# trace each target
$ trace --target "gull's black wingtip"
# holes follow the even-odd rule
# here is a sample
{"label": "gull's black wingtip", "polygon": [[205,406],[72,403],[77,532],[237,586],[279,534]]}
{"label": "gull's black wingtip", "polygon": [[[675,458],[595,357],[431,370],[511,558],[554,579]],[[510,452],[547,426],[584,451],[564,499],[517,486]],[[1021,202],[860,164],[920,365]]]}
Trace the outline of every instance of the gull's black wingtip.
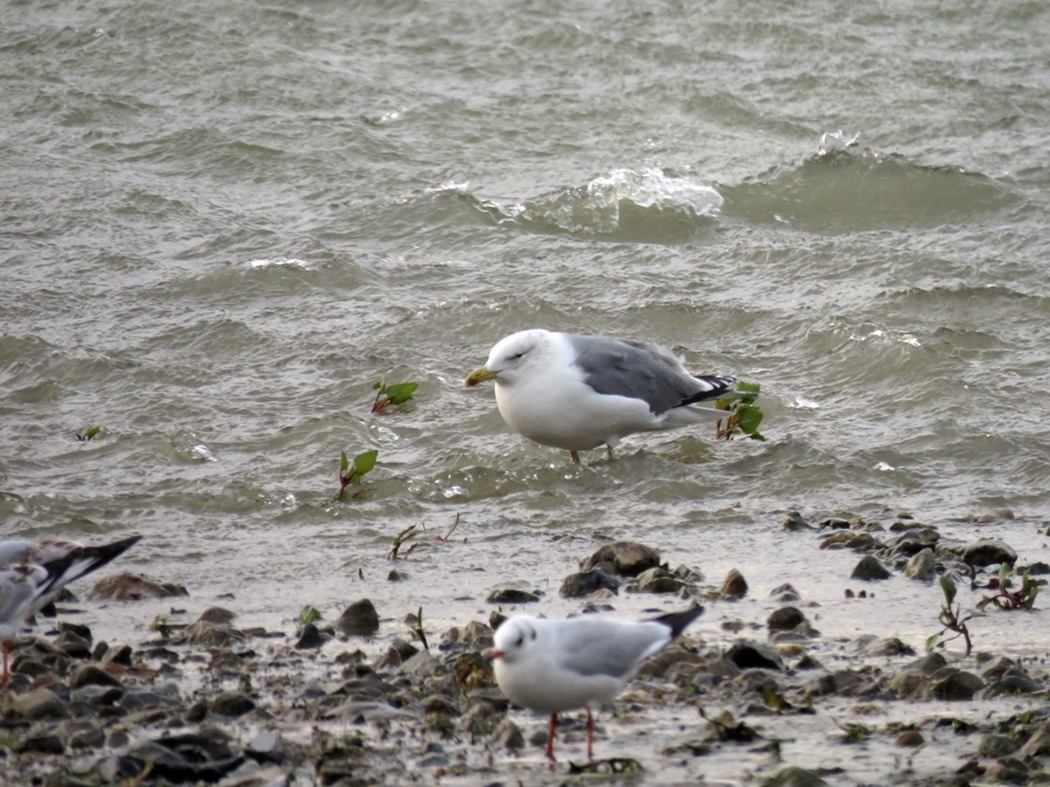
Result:
{"label": "gull's black wingtip", "polygon": [[671,638],[673,639],[679,636],[685,629],[689,625],[703,613],[705,607],[696,605],[686,610],[665,614],[652,619],[654,622],[658,622],[667,626],[671,629]]}

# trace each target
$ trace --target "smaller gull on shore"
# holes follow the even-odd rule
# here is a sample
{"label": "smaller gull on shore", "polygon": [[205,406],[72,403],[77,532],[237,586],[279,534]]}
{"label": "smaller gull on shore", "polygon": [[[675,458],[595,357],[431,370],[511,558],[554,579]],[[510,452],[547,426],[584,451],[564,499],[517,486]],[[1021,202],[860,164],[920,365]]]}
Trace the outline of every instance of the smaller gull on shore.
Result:
{"label": "smaller gull on shore", "polygon": [[703,607],[696,607],[641,622],[594,618],[548,620],[522,615],[508,619],[496,630],[491,654],[497,685],[511,701],[525,708],[551,714],[546,756],[552,759],[558,713],[582,707],[587,709],[587,759],[593,759],[593,710],[615,698],[648,658],[656,654],[672,641],[703,612]]}
{"label": "smaller gull on shore", "polygon": [[697,405],[702,402],[737,396],[731,389],[737,378],[732,376],[693,376],[670,350],[661,346],[607,337],[585,336],[534,329],[512,334],[493,346],[486,363],[466,376],[465,384],[468,388],[487,380],[495,380],[496,401],[501,415],[511,428],[535,442],[569,451],[572,463],[579,463],[579,451],[606,445],[610,459],[621,438],[639,432],[678,428],[725,418],[726,411]]}
{"label": "smaller gull on shore", "polygon": [[13,539],[0,542],[0,642],[2,646],[3,673],[0,685],[6,686],[8,682],[8,661],[11,642],[28,623],[29,619],[57,598],[66,584],[107,564],[140,540],[141,536],[135,535],[112,543],[98,546],[83,546],[73,542],[51,539],[36,541]]}

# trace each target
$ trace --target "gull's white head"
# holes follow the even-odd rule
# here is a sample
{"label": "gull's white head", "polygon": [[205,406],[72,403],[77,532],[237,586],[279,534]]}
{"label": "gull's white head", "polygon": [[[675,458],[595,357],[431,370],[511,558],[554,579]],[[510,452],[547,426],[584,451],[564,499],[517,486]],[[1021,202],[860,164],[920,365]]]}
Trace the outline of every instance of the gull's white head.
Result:
{"label": "gull's white head", "polygon": [[519,332],[506,337],[496,344],[492,349],[485,365],[474,370],[466,377],[465,385],[469,387],[490,379],[494,379],[503,384],[512,384],[524,374],[529,367],[539,364],[546,353],[551,335],[549,331],[542,329],[532,329]]}
{"label": "gull's white head", "polygon": [[506,664],[511,664],[523,658],[535,647],[540,640],[540,634],[536,619],[526,616],[518,616],[504,622],[496,631],[494,637],[494,646],[490,656],[493,661],[501,660]]}

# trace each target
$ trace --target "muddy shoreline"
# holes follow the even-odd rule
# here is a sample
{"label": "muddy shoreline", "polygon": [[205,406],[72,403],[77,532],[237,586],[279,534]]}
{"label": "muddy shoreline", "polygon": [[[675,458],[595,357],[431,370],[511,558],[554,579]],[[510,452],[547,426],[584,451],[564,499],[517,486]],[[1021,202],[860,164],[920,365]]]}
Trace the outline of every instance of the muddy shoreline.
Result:
{"label": "muddy shoreline", "polygon": [[[1045,649],[982,644],[983,621],[1024,628],[1045,623],[1038,595],[1033,610],[986,608],[988,617],[971,621],[974,650],[965,656],[961,637],[927,653],[925,643],[890,631],[855,637],[822,631],[828,605],[808,598],[787,577],[756,607],[745,571],[706,579],[694,568],[662,562],[659,547],[616,543],[580,555],[582,569],[546,595],[510,586],[489,593],[474,618],[431,629],[426,610],[389,608],[380,596],[348,599],[342,615],[317,618],[305,607],[298,621],[281,630],[238,626],[237,598],[205,608],[175,584],[122,584],[110,577],[93,588],[73,587],[82,598],[60,602],[57,619],[44,618],[13,646],[13,674],[0,731],[1,783],[61,785],[212,783],[225,785],[446,783],[467,785],[532,784],[604,778],[660,784],[1050,784],[1050,682]],[[699,600],[708,610],[684,637],[650,661],[617,702],[598,714],[594,764],[586,762],[582,713],[563,716],[554,764],[545,760],[546,718],[509,705],[495,686],[485,653],[501,617],[523,611],[541,615],[555,593],[578,613],[631,617],[668,611]],[[857,567],[843,581],[843,603],[860,619],[879,608],[884,578],[906,578],[924,591],[914,607],[931,635],[939,630],[931,589],[946,575],[988,597],[1003,561],[1035,578],[1047,569],[998,539],[955,542],[908,516],[872,520],[787,516],[775,529],[811,543],[814,570],[847,552]],[[119,597],[171,593],[146,630],[113,633],[100,643],[76,613],[94,607],[118,616],[132,614],[140,602]],[[390,561],[387,582],[396,582],[410,561]],[[429,609],[442,597],[430,590]]]}

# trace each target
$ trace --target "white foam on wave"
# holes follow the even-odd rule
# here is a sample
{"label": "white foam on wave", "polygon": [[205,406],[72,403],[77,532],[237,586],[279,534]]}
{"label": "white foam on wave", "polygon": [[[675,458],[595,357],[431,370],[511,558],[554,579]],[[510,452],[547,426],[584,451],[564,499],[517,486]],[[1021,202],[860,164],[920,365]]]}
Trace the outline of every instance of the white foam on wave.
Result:
{"label": "white foam on wave", "polygon": [[607,176],[596,178],[587,184],[587,193],[591,198],[613,205],[623,200],[628,200],[642,207],[671,210],[684,210],[694,215],[712,217],[718,214],[724,202],[720,193],[710,185],[692,179],[671,177],[658,168],[646,168],[641,170],[615,169]]}
{"label": "white foam on wave", "polygon": [[267,258],[254,259],[247,263],[248,267],[252,269],[258,269],[272,267],[297,267],[306,270],[311,267],[306,261],[296,258],[279,257],[271,259]]}

